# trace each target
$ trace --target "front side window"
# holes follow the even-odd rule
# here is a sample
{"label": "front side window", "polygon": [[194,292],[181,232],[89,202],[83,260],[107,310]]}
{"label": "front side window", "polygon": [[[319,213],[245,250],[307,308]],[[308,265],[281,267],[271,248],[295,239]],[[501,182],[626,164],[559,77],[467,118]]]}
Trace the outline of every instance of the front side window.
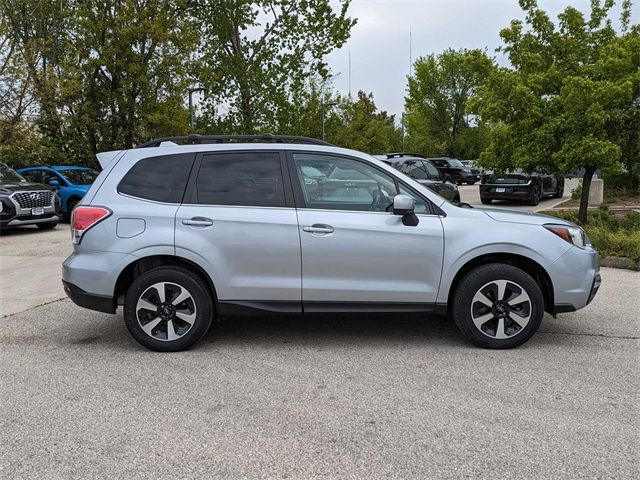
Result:
{"label": "front side window", "polygon": [[59,172],[72,183],[78,185],[91,185],[99,174],[100,173],[92,169],[64,169]]}
{"label": "front side window", "polygon": [[431,163],[422,161],[411,161],[406,161],[401,170],[402,172],[415,179],[440,180],[440,175],[438,171]]}
{"label": "front side window", "polygon": [[386,212],[393,202],[393,198],[397,192],[394,179],[385,173],[365,163],[350,159],[330,155],[295,153],[294,159],[307,208],[340,210]]}
{"label": "front side window", "polygon": [[139,198],[165,203],[181,203],[192,166],[196,154],[183,154],[151,157],[140,160],[131,168],[123,178],[117,188],[119,193]]}
{"label": "front side window", "polygon": [[284,183],[279,152],[235,152],[233,153],[211,154],[203,157],[196,181],[196,204],[218,205],[273,207],[285,207]]}

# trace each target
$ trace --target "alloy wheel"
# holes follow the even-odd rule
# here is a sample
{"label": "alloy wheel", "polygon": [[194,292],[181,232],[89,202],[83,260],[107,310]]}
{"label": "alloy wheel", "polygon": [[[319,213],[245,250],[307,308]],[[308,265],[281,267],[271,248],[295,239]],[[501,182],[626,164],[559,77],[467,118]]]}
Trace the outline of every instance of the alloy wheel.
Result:
{"label": "alloy wheel", "polygon": [[196,319],[196,309],[193,297],[187,289],[175,283],[167,282],[159,282],[148,287],[139,297],[136,306],[136,316],[141,329],[152,338],[163,341],[173,341],[182,337],[190,331]]}
{"label": "alloy wheel", "polygon": [[471,318],[476,328],[486,336],[497,339],[504,339],[513,337],[523,331],[531,319],[532,311],[532,303],[530,297],[523,287],[510,280],[495,280],[486,284],[477,291],[471,302]]}

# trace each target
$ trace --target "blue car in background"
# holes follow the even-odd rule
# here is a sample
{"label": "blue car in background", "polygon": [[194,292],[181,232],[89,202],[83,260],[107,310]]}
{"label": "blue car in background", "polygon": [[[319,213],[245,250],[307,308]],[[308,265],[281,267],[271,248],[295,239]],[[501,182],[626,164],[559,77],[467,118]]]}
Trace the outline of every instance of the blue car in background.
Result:
{"label": "blue car in background", "polygon": [[84,196],[99,173],[98,171],[84,166],[71,166],[63,165],[61,166],[37,166],[18,169],[17,172],[31,182],[41,183],[49,185],[57,189],[62,202],[62,213],[69,216],[74,207]]}

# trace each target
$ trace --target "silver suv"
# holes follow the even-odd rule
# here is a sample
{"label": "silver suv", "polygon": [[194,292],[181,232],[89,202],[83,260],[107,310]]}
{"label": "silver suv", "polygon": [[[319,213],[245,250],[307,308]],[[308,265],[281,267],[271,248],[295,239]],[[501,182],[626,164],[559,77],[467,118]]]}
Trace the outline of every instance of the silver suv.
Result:
{"label": "silver suv", "polygon": [[79,306],[112,314],[122,304],[125,323],[135,340],[153,350],[174,351],[189,347],[205,335],[216,316],[272,312],[301,313],[326,312],[424,312],[430,314],[450,314],[464,336],[479,347],[508,348],[522,344],[537,331],[545,311],[554,314],[582,309],[592,300],[600,284],[598,256],[581,228],[563,220],[524,212],[454,205],[390,166],[366,154],[299,137],[253,136],[189,136],[151,141],[130,150],[97,154],[103,170],[74,212],[71,224],[74,252],[63,264],[63,283],[68,296]]}

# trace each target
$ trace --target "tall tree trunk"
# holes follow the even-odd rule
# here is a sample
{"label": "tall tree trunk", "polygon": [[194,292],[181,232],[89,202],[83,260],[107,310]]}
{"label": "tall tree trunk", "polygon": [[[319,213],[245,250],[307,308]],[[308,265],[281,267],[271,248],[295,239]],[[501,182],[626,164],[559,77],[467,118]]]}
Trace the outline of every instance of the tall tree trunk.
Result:
{"label": "tall tree trunk", "polygon": [[592,180],[593,175],[595,172],[595,167],[586,167],[583,177],[582,184],[582,191],[580,201],[580,205],[578,218],[580,225],[585,225],[587,221],[588,204],[590,188]]}

